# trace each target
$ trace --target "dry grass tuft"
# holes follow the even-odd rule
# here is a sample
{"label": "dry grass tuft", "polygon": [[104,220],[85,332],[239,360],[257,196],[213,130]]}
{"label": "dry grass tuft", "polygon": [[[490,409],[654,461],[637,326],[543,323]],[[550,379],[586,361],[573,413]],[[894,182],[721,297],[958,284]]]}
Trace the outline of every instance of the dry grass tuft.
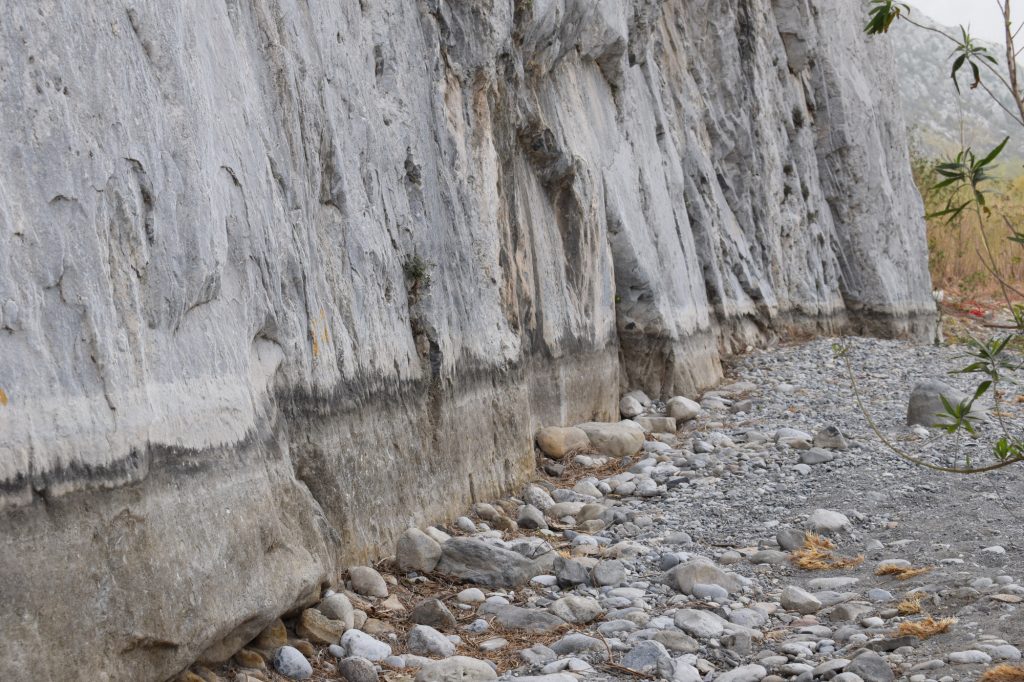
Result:
{"label": "dry grass tuft", "polygon": [[926,597],[926,593],[922,592],[915,592],[906,596],[902,601],[897,604],[897,610],[902,616],[915,615],[921,613],[921,601]]}
{"label": "dry grass tuft", "polygon": [[980,682],[1024,682],[1024,665],[1017,665],[1001,664],[983,673]]}
{"label": "dry grass tuft", "polygon": [[895,577],[899,580],[904,581],[927,573],[931,571],[932,567],[912,568],[914,567],[905,568],[893,565],[885,565],[876,570],[875,574],[879,576],[885,576],[890,575]]}
{"label": "dry grass tuft", "polygon": [[948,618],[937,620],[929,616],[923,620],[915,621],[908,621],[900,623],[897,633],[898,636],[913,636],[923,640],[948,631],[952,625],[956,623],[956,619]]}
{"label": "dry grass tuft", "polygon": [[833,542],[822,536],[809,532],[805,534],[803,547],[793,552],[791,560],[796,566],[805,570],[828,570],[850,568],[860,565],[864,560],[864,556],[852,557],[840,557],[835,552],[836,547]]}

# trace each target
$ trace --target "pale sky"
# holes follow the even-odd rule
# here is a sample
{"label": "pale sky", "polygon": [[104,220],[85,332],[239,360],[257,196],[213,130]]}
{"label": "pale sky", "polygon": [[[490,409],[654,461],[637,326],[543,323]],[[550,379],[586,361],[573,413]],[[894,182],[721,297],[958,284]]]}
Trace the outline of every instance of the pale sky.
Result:
{"label": "pale sky", "polygon": [[[952,26],[969,25],[973,36],[1001,44],[1005,43],[1005,38],[1001,15],[997,7],[996,0],[912,0],[909,4],[941,24]],[[1018,25],[1020,20],[1024,18],[1024,2],[1015,2],[1014,9],[1013,24]]]}

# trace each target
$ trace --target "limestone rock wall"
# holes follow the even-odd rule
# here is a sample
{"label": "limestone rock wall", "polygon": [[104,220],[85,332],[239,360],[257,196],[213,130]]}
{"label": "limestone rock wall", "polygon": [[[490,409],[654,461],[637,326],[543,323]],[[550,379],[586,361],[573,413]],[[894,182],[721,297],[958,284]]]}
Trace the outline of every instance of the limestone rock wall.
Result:
{"label": "limestone rock wall", "polygon": [[0,29],[0,599],[0,678],[63,681],[71,665],[84,680],[162,680],[196,659],[226,658],[273,617],[303,603],[355,561],[387,552],[396,534],[520,483],[533,467],[532,436],[538,424],[612,418],[621,385],[664,395],[694,392],[719,378],[721,355],[777,335],[845,330],[929,337],[934,322],[920,202],[911,182],[902,119],[885,65],[891,58],[886,41],[862,38],[859,0],[288,0],[31,2],[11,2]]}

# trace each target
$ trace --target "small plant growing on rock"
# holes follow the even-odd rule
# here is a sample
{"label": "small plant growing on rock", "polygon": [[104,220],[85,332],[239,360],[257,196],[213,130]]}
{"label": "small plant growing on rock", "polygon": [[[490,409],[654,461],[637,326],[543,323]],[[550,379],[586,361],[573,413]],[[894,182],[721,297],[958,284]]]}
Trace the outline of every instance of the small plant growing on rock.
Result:
{"label": "small plant growing on rock", "polygon": [[418,254],[414,254],[406,258],[403,264],[403,272],[409,285],[410,293],[419,292],[429,287],[431,282],[431,276],[430,272],[433,268],[434,264],[424,259]]}

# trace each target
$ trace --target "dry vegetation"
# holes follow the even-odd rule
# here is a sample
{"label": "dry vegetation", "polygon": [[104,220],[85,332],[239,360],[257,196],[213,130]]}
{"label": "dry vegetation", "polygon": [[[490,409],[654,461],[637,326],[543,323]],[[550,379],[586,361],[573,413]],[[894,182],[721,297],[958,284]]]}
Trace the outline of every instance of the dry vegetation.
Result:
{"label": "dry vegetation", "polygon": [[813,533],[805,533],[803,547],[793,552],[791,560],[797,566],[805,570],[828,570],[850,568],[860,565],[864,560],[864,556],[850,557],[843,557],[836,554],[836,548],[833,542],[828,539]]}
{"label": "dry vegetation", "polygon": [[913,636],[923,640],[949,631],[956,620],[952,618],[936,619],[929,617],[916,621],[907,621],[900,623],[897,632],[897,636]]}
{"label": "dry vegetation", "polygon": [[931,571],[931,567],[922,567],[918,568],[910,567],[902,567],[890,564],[881,567],[876,570],[875,574],[879,576],[893,576],[902,581],[910,579],[927,573]]}
{"label": "dry vegetation", "polygon": [[1024,665],[1017,665],[1001,664],[985,672],[979,682],[1024,682]]}
{"label": "dry vegetation", "polygon": [[[999,285],[982,256],[985,251],[982,235],[989,241],[994,257],[997,271],[1015,288],[1024,291],[1024,247],[1009,241],[1014,229],[1024,232],[1024,176],[1009,180],[1002,180],[997,183],[998,190],[990,195],[988,203],[993,215],[986,221],[983,234],[979,226],[977,215],[968,211],[951,221],[939,217],[927,220],[930,269],[934,288],[944,290],[956,299],[993,299],[1001,296]],[[914,176],[925,202],[926,213],[931,214],[945,207],[946,194],[928,191],[939,179],[930,168],[933,161],[915,158],[913,162]]]}

